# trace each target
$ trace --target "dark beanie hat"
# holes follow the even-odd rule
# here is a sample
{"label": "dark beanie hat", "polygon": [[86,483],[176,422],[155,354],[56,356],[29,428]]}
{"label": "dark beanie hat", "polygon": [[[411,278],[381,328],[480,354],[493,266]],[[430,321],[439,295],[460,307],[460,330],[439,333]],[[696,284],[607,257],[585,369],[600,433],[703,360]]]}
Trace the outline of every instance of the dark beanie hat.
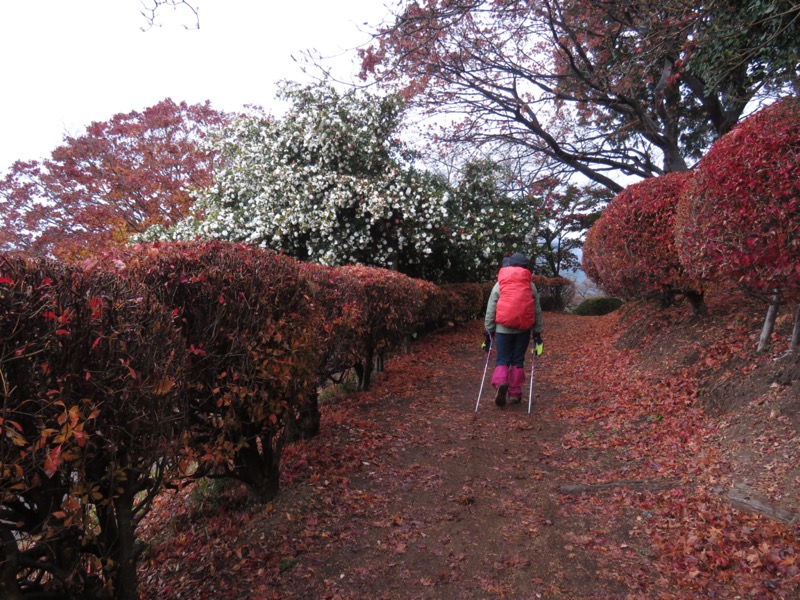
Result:
{"label": "dark beanie hat", "polygon": [[528,259],[524,254],[520,253],[513,253],[509,259],[508,266],[522,267],[527,269],[529,267]]}

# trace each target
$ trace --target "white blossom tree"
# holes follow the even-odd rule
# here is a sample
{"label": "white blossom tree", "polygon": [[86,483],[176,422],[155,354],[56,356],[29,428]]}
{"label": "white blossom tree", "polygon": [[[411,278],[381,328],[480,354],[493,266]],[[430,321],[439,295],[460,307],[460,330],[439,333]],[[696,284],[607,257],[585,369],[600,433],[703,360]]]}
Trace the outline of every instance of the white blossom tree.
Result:
{"label": "white blossom tree", "polygon": [[473,256],[479,255],[487,259],[473,265],[463,264],[462,268],[471,270],[477,280],[490,280],[495,278],[502,256],[518,251],[530,256],[536,250],[530,241],[542,221],[537,206],[521,193],[515,183],[515,177],[507,167],[496,161],[484,158],[470,160],[460,167],[458,179],[455,183],[452,192],[455,218],[453,224],[458,232],[462,249],[461,254],[453,259],[457,264],[459,259],[468,261]]}
{"label": "white blossom tree", "polygon": [[530,229],[517,215],[498,215],[499,206],[464,206],[459,194],[453,194],[443,179],[412,165],[412,154],[398,138],[403,106],[397,96],[377,97],[355,90],[340,93],[326,83],[305,87],[287,83],[282,86],[278,97],[290,103],[287,113],[276,119],[256,109],[232,122],[213,142],[223,158],[223,167],[218,171],[214,185],[199,194],[197,215],[168,230],[157,228],[150,230],[145,239],[191,239],[199,237],[247,243],[282,251],[294,257],[330,265],[359,264],[398,269],[403,273],[436,281],[473,280],[495,268],[508,240],[507,230],[512,221],[524,229],[517,233],[521,240]]}

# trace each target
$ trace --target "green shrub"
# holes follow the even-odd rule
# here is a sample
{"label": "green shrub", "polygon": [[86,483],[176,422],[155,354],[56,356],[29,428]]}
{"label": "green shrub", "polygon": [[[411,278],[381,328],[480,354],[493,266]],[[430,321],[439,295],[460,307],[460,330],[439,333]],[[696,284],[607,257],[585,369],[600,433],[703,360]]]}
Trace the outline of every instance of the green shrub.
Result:
{"label": "green shrub", "polygon": [[599,316],[607,314],[616,310],[623,304],[623,301],[617,298],[602,296],[595,296],[584,301],[573,310],[574,314],[582,316]]}

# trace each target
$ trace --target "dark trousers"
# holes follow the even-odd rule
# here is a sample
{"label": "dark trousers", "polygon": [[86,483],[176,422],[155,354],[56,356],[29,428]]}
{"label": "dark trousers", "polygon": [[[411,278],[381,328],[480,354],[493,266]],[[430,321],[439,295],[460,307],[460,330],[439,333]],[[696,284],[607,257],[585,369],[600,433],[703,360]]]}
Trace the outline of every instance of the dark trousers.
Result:
{"label": "dark trousers", "polygon": [[528,330],[520,333],[512,334],[496,333],[495,337],[496,357],[496,365],[501,366],[509,366],[524,367],[525,354],[529,344],[532,331]]}

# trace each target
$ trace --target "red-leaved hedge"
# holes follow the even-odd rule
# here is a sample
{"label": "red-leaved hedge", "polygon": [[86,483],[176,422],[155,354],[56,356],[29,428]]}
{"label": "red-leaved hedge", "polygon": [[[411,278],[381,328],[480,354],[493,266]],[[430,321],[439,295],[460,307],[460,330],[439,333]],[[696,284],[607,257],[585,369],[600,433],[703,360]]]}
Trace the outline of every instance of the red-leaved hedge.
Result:
{"label": "red-leaved hedge", "polygon": [[101,592],[87,589],[86,574],[92,571],[106,592],[117,598],[136,598],[136,525],[161,489],[170,464],[175,461],[186,414],[183,392],[184,344],[170,314],[149,289],[107,273],[90,273],[48,261],[0,256],[0,471],[0,534],[4,542],[0,555],[0,597],[10,598],[19,593],[40,591],[66,595]]}
{"label": "red-leaved hedge", "polygon": [[680,226],[677,232],[678,248],[684,267],[699,278],[729,278],[755,291],[772,293],[775,289],[794,296],[800,295],[800,98],[792,97],[778,102],[750,116],[717,141],[699,163],[682,201]]}
{"label": "red-leaved hedge", "polygon": [[287,427],[292,428],[308,402],[314,402],[316,355],[316,319],[306,283],[295,261],[270,251],[249,246],[219,242],[187,242],[138,246],[110,257],[118,273],[155,291],[174,315],[186,341],[189,358],[187,393],[190,405],[192,458],[198,461],[200,474],[226,475],[245,481],[260,499],[269,499],[278,492],[280,454]]}
{"label": "red-leaved hedge", "polygon": [[623,298],[632,299],[668,295],[678,292],[701,292],[700,282],[689,277],[680,262],[674,241],[674,225],[676,208],[686,182],[690,176],[689,172],[668,174],[636,183],[629,186],[615,197],[606,208],[602,217],[603,223],[597,231],[602,231],[602,240],[590,239],[589,268],[592,269],[592,258],[598,264],[592,252],[600,252],[604,255],[599,264],[603,265],[602,286],[605,291]]}

